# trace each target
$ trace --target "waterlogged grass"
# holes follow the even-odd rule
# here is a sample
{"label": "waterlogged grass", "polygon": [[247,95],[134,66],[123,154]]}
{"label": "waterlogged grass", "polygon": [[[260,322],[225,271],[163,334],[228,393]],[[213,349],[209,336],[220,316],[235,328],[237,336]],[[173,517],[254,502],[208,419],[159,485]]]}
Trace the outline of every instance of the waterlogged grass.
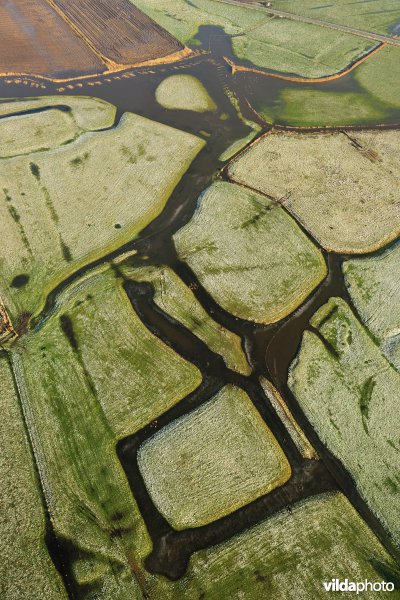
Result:
{"label": "waterlogged grass", "polygon": [[[105,131],[84,133],[74,142],[46,152],[39,152],[0,161],[0,176],[2,184],[0,191],[0,231],[2,263],[0,269],[0,292],[14,322],[21,316],[40,311],[47,295],[53,288],[80,267],[114,250],[133,238],[162,211],[171,193],[204,143],[194,136],[126,112],[117,127]],[[95,107],[91,118],[98,123],[99,115]],[[14,111],[20,109],[20,103],[15,103]],[[88,101],[83,98],[84,108]],[[14,128],[18,129],[17,117]]]}
{"label": "waterlogged grass", "polygon": [[370,94],[384,104],[390,105],[391,107],[400,108],[400,47],[386,46],[356,69],[354,76],[357,82]]}
{"label": "waterlogged grass", "polygon": [[51,560],[45,544],[45,516],[39,483],[23,422],[21,408],[7,359],[1,354],[0,359],[0,408],[2,416],[0,426],[1,451],[0,456],[0,503],[1,507],[0,524],[0,596],[5,600],[25,600],[28,594],[33,598],[45,598],[49,600],[66,600],[67,594],[60,578]]}
{"label": "waterlogged grass", "polygon": [[181,323],[190,331],[207,344],[210,349],[221,355],[228,367],[245,375],[250,375],[251,369],[242,348],[240,337],[225,328],[213,320],[203,308],[192,291],[184,283],[175,272],[168,267],[146,267],[140,268],[120,267],[124,275],[136,281],[148,281],[154,286],[154,301],[166,314],[170,315]]}
{"label": "waterlogged grass", "polygon": [[122,285],[122,279],[117,277],[112,269],[102,269],[92,275],[88,275],[66,290],[59,300],[60,317],[69,329],[72,343],[75,347],[76,359],[83,365],[114,435],[119,439],[134,433],[149,423],[195,389],[201,382],[201,374],[196,367],[182,358],[147,329],[134,310]]}
{"label": "waterlogged grass", "polygon": [[400,370],[400,306],[399,302],[400,290],[400,244],[396,244],[379,255],[360,259],[350,260],[343,263],[343,270],[346,284],[353,302],[362,321],[374,336],[382,351],[391,363]]}
{"label": "waterlogged grass", "polygon": [[188,110],[201,113],[212,111],[216,111],[217,107],[200,80],[193,76],[189,75],[174,75],[168,77],[161,82],[156,90],[156,99],[159,104],[167,109]]}
{"label": "waterlogged grass", "polygon": [[304,333],[300,350],[290,369],[289,385],[306,416],[324,444],[340,461],[353,478],[359,491],[369,506],[393,537],[396,542],[400,542],[399,512],[400,508],[400,453],[398,429],[398,413],[400,382],[400,375],[390,364],[345,302],[338,298],[331,298],[328,303],[316,312],[309,323],[318,331],[319,336],[309,330]]}
{"label": "waterlogged grass", "polygon": [[397,0],[380,0],[377,2],[367,2],[364,0],[357,0],[353,2],[346,0],[336,0],[330,3],[322,3],[318,0],[273,0],[273,8],[279,10],[290,12],[319,20],[360,29],[372,32],[385,34],[389,32],[395,24],[400,21],[400,8]]}
{"label": "waterlogged grass", "polygon": [[326,266],[322,255],[297,226],[294,220],[275,202],[257,193],[229,183],[216,182],[200,196],[197,209],[191,221],[174,235],[174,240],[179,256],[189,264],[204,287],[225,310],[240,318],[263,323],[271,323],[279,320],[296,309],[325,276]]}
{"label": "waterlogged grass", "polygon": [[400,232],[400,215],[398,210],[399,164],[398,146],[400,135],[397,130],[387,131],[307,133],[276,133],[265,136],[245,153],[232,162],[229,169],[229,177],[237,182],[248,185],[278,200],[309,232],[326,249],[342,253],[361,253],[374,251],[396,238]]}
{"label": "waterlogged grass", "polygon": [[[138,510],[115,451],[116,438],[97,398],[96,382],[88,370],[76,347],[64,312],[56,312],[38,332],[29,334],[14,348],[12,362],[34,447],[41,480],[55,533],[62,544],[65,559],[71,566],[75,584],[85,590],[89,598],[140,598],[140,588],[133,574],[137,559],[135,552],[137,545],[149,549],[150,545],[144,525],[138,518]],[[119,386],[114,378],[109,385]],[[110,339],[103,342],[110,347]],[[136,367],[132,364],[132,373]],[[121,400],[123,392],[120,388]]]}
{"label": "waterlogged grass", "polygon": [[273,106],[263,102],[255,102],[255,107],[259,113],[268,123],[295,126],[315,127],[322,126],[341,126],[357,124],[366,124],[384,122],[390,111],[389,107],[364,94],[356,92],[336,92],[297,88],[286,88],[281,93],[277,101]]}
{"label": "waterlogged grass", "polygon": [[226,515],[286,482],[291,474],[290,466],[277,441],[244,391],[229,384],[208,402],[167,426],[143,444],[138,452],[138,464],[149,492],[155,504],[175,529],[182,529],[206,524]]}
{"label": "waterlogged grass", "polygon": [[234,54],[239,58],[249,61],[256,66],[270,70],[314,78],[333,74],[341,71],[375,46],[376,42],[351,35],[300,22],[274,18],[264,12],[250,9],[245,6],[235,6],[211,0],[176,0],[172,6],[170,0],[134,0],[137,6],[183,43],[195,45],[195,37],[201,25],[210,25],[220,27],[231,37]]}
{"label": "waterlogged grass", "polygon": [[[373,582],[385,580],[384,574],[396,570],[394,563],[375,536],[342,494],[336,493],[314,497],[291,507],[290,513],[285,510],[221,544],[194,554],[185,575],[177,583],[149,577],[148,590],[150,597],[172,600],[178,599],[189,600],[200,597],[211,600],[230,599],[258,600],[262,598],[272,598],[276,600],[304,600],[324,598],[326,594],[322,583],[335,578],[362,581],[366,579]],[[378,596],[377,592],[365,591],[361,597],[372,600]]]}

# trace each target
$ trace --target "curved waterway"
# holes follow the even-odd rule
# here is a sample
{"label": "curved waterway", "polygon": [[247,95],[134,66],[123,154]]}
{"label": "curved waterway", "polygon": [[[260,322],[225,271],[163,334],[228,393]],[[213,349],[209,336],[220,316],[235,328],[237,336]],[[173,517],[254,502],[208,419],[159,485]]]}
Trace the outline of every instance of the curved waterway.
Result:
{"label": "curved waterway", "polygon": [[[387,534],[361,498],[351,477],[321,443],[287,386],[288,369],[298,350],[302,335],[312,314],[332,296],[341,296],[351,305],[342,276],[341,265],[346,256],[323,251],[328,267],[328,276],[292,315],[270,326],[263,326],[238,319],[220,308],[198,281],[191,269],[177,257],[172,238],[173,234],[190,220],[195,210],[199,194],[217,177],[225,178],[224,165],[218,158],[233,142],[247,136],[251,130],[239,116],[231,100],[236,98],[244,118],[257,122],[261,127],[260,136],[272,127],[263,121],[252,107],[260,104],[274,106],[281,91],[289,86],[298,89],[310,89],[310,85],[284,81],[250,72],[233,75],[226,58],[240,64],[232,54],[230,39],[219,27],[201,27],[198,38],[205,53],[175,64],[141,68],[107,81],[101,76],[96,81],[82,80],[79,88],[72,82],[70,88],[46,81],[46,89],[31,87],[35,78],[25,78],[25,83],[6,83],[4,79],[0,81],[0,97],[17,98],[57,94],[57,105],[63,107],[63,95],[81,95],[97,97],[117,105],[116,123],[127,110],[205,138],[207,144],[197,157],[174,191],[164,210],[137,238],[106,257],[79,270],[60,285],[49,295],[43,312],[31,326],[39,328],[55,307],[58,296],[66,286],[97,264],[110,261],[126,251],[134,249],[138,252],[129,260],[138,265],[168,265],[190,286],[200,303],[214,320],[241,336],[243,345],[253,370],[249,377],[242,376],[226,367],[222,359],[183,326],[161,310],[153,301],[154,291],[150,284],[138,284],[126,279],[124,286],[133,307],[148,328],[181,355],[198,366],[204,378],[199,388],[144,429],[120,442],[117,451],[152,538],[154,547],[146,562],[147,570],[176,579],[184,574],[191,553],[222,541],[282,509],[290,511],[292,504],[310,496],[334,489],[341,489],[391,552],[396,553]],[[233,383],[247,392],[280,443],[292,467],[292,476],[286,484],[235,512],[207,526],[178,532],[172,529],[153,504],[139,472],[136,455],[140,444],[157,430],[206,401],[228,383]],[[166,76],[180,73],[191,74],[202,82],[218,107],[216,113],[198,114],[194,112],[163,109],[155,100],[155,89]],[[259,382],[261,376],[267,377],[278,389],[321,458],[317,461],[303,458],[263,392]],[[335,91],[360,91],[352,73],[336,80],[312,85],[313,89]],[[385,125],[396,126],[400,123],[400,112],[390,114],[386,122],[370,122],[368,128]],[[49,542],[55,562],[64,570],[63,561],[57,560],[57,545]]]}

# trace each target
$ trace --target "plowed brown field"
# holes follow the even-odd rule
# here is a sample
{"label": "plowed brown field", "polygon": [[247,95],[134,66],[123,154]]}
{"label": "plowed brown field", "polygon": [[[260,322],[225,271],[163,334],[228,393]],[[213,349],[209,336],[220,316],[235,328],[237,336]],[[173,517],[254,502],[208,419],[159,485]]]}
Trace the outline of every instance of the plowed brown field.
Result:
{"label": "plowed brown field", "polygon": [[0,0],[0,75],[37,75],[55,79],[66,79],[98,74],[109,70],[114,71],[140,63],[173,55],[183,49],[182,45],[169,34],[127,0],[35,0]]}
{"label": "plowed brown field", "polygon": [[76,75],[85,75],[103,72],[107,68],[84,42],[45,0],[3,0],[0,4],[0,73],[7,73],[41,75],[51,77],[72,77]]}
{"label": "plowed brown field", "polygon": [[94,48],[107,59],[119,64],[133,64],[165,56],[180,51],[184,47],[166,31],[127,0],[71,0],[50,0],[51,4],[61,11],[74,27],[78,29]]}

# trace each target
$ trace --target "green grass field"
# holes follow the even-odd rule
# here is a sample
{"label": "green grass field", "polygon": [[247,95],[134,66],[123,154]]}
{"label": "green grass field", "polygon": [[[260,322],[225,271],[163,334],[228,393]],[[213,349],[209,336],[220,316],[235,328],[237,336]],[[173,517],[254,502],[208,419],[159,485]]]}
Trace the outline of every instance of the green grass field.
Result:
{"label": "green grass field", "polygon": [[286,482],[291,474],[291,468],[280,446],[245,392],[235,386],[226,386],[213,398],[192,412],[170,424],[144,443],[138,452],[138,463],[148,490],[155,504],[176,530],[201,526],[216,520],[228,514]]}
{"label": "green grass field", "polygon": [[[30,153],[0,161],[0,176],[2,180],[2,191],[0,195],[0,237],[7,239],[0,268],[0,294],[14,321],[24,320],[32,313],[37,314],[42,308],[47,295],[62,281],[81,267],[116,249],[133,238],[162,211],[171,193],[205,142],[194,136],[127,112],[116,127],[104,131],[83,133],[77,140],[48,151]],[[15,118],[15,129],[24,125],[25,117]],[[87,118],[98,121],[98,112],[95,106],[95,112]],[[14,111],[21,109],[20,103],[15,103]],[[84,107],[89,102],[83,98]],[[109,118],[107,110],[103,115]]]}
{"label": "green grass field", "polygon": [[290,369],[289,385],[301,407],[321,440],[340,461],[353,478],[357,488],[371,509],[382,522],[398,544],[400,540],[399,513],[400,466],[399,440],[397,423],[400,383],[400,374],[390,364],[345,302],[339,298],[332,298],[312,316],[310,323],[319,335],[307,330],[304,334],[300,350]]}
{"label": "green grass field", "polygon": [[206,289],[225,310],[240,318],[263,323],[271,323],[279,320],[294,310],[322,280],[327,272],[322,254],[308,239],[279,204],[257,193],[229,183],[216,182],[199,197],[197,209],[191,221],[174,235],[174,242],[181,259],[188,263]]}
{"label": "green grass field", "polygon": [[397,301],[400,284],[400,245],[397,243],[378,255],[345,261],[342,268],[349,293],[362,321],[372,334],[387,358],[400,371],[400,307]]}

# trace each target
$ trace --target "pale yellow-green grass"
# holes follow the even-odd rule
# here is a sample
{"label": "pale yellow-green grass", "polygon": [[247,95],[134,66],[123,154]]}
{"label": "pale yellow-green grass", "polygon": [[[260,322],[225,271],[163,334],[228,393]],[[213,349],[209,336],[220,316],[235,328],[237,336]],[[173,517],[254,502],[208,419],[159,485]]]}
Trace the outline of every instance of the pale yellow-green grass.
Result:
{"label": "pale yellow-green grass", "polygon": [[68,555],[75,585],[86,590],[89,598],[105,600],[142,598],[143,572],[141,561],[151,548],[150,540],[115,450],[117,440],[137,431],[192,391],[202,381],[200,372],[147,330],[135,312],[123,288],[123,281],[114,270],[105,265],[86,274],[60,294],[51,312],[39,327],[19,340],[12,348],[12,363],[33,445],[41,483],[56,536],[67,541],[70,548],[76,552],[76,558]]}
{"label": "pale yellow-green grass", "polygon": [[173,270],[168,267],[145,267],[133,269],[129,267],[120,267],[125,276],[137,281],[147,281],[152,283],[155,292],[154,301],[163,311],[177,320],[208,345],[209,348],[223,357],[225,362],[228,367],[245,375],[250,375],[251,369],[242,348],[240,337],[213,320],[203,308],[193,293]]}
{"label": "pale yellow-green grass", "polygon": [[314,332],[305,331],[300,350],[290,369],[289,385],[302,409],[321,440],[343,465],[353,478],[360,493],[371,509],[399,544],[400,540],[399,512],[400,508],[400,455],[398,421],[398,409],[400,398],[400,375],[390,364],[345,302],[339,298],[331,298],[328,303],[316,312],[309,323],[318,330],[321,340]]}
{"label": "pale yellow-green grass", "polygon": [[341,71],[376,45],[374,41],[322,27],[285,19],[272,18],[264,12],[252,10],[245,6],[235,6],[213,0],[198,0],[191,2],[184,0],[175,0],[173,4],[168,0],[135,0],[135,5],[142,10],[183,43],[188,44],[195,43],[194,39],[200,26],[209,25],[223,28],[226,34],[231,35],[233,51],[238,58],[249,61],[255,65],[270,70],[312,78],[330,75]]}
{"label": "pale yellow-green grass", "polygon": [[400,48],[393,46],[387,46],[370,58],[357,68],[354,75],[356,80],[366,92],[371,94],[383,103],[384,103],[400,109]]}
{"label": "pale yellow-green grass", "polygon": [[200,80],[193,76],[189,75],[174,75],[168,77],[161,82],[157,88],[155,93],[157,102],[165,108],[175,110],[188,110],[201,113],[210,111],[214,112],[217,108],[215,103]]}
{"label": "pale yellow-green grass", "polygon": [[6,356],[0,355],[0,409],[1,413],[0,430],[1,451],[0,456],[0,552],[1,556],[0,567],[0,597],[5,600],[25,600],[29,597],[52,600],[66,600],[67,595],[60,577],[50,557],[45,544],[45,514],[39,482],[25,429],[20,404]]}
{"label": "pale yellow-green grass", "polygon": [[0,100],[0,116],[11,115],[19,112],[28,111],[33,111],[47,107],[58,107],[56,106],[68,107],[71,111],[75,121],[80,129],[88,131],[94,131],[110,127],[114,124],[116,112],[115,106],[101,99],[82,96],[59,96],[46,96],[33,98],[17,99],[18,98]]}
{"label": "pale yellow-green grass", "polygon": [[18,116],[3,117],[0,121],[0,159],[33,152],[47,150],[67,143],[77,138],[80,132],[80,130],[75,121],[72,113],[54,109],[50,109],[40,113],[35,113]]}
{"label": "pale yellow-green grass", "polygon": [[[292,506],[290,513],[285,510],[219,545],[200,551],[192,556],[187,572],[179,581],[173,582],[164,579],[147,576],[149,597],[166,600],[190,600],[201,597],[211,600],[256,600],[267,598],[275,600],[316,600],[328,597],[322,583],[336,578],[354,581],[381,581],[385,579],[383,571],[396,573],[396,566],[377,538],[343,495],[338,492],[314,497]],[[359,596],[370,600],[387,597],[398,598],[398,592],[382,593],[367,591]]]}
{"label": "pale yellow-green grass", "polygon": [[260,377],[260,382],[265,394],[270,401],[273,407],[302,456],[307,459],[317,459],[318,457],[317,453],[296,421],[280,393],[273,385],[273,384],[264,377]]}
{"label": "pale yellow-green grass", "polygon": [[338,74],[375,47],[377,43],[368,39],[314,25],[286,19],[270,18],[264,16],[257,25],[239,35],[232,38],[232,45],[235,55],[242,60],[247,60],[254,64],[267,70],[306,78],[318,78]]}
{"label": "pale yellow-green grass", "polygon": [[370,2],[362,0],[351,2],[347,0],[335,0],[335,2],[326,3],[322,3],[318,0],[273,0],[273,8],[336,24],[349,26],[363,30],[384,34],[388,32],[394,24],[398,23],[400,19],[400,7],[397,0],[381,0]]}
{"label": "pale yellow-green grass", "polygon": [[346,284],[353,302],[362,320],[380,345],[382,351],[394,366],[400,369],[400,245],[396,243],[381,254],[365,258],[351,260],[343,262],[343,270]]}
{"label": "pale yellow-green grass", "polygon": [[138,453],[138,464],[148,490],[156,506],[176,530],[200,526],[216,520],[228,514],[286,482],[291,475],[291,468],[277,441],[244,391],[229,384],[210,400],[198,408],[168,425],[143,444]]}
{"label": "pale yellow-green grass", "polygon": [[240,318],[263,323],[276,322],[296,309],[322,280],[326,274],[326,266],[321,252],[317,249],[280,205],[264,196],[236,185],[217,181],[200,196],[197,209],[191,221],[174,235],[174,241],[180,258],[188,263],[202,284],[216,301],[227,311]]}
{"label": "pale yellow-green grass", "polygon": [[400,232],[399,191],[400,177],[399,172],[400,160],[398,150],[400,132],[393,130],[384,131],[308,133],[275,133],[266,136],[235,160],[229,166],[229,175],[232,180],[245,184],[274,198],[286,208],[311,234],[326,249],[342,253],[359,253],[372,252],[396,238]]}
{"label": "pale yellow-green grass", "polygon": [[[76,141],[45,152],[39,152],[0,161],[0,176],[2,184],[0,191],[0,248],[2,259],[0,266],[0,294],[14,321],[21,315],[39,312],[48,294],[59,283],[78,269],[116,249],[133,238],[162,211],[171,193],[204,143],[194,136],[127,112],[117,127],[105,131],[84,133]],[[14,279],[21,275],[24,281],[21,285]]]}
{"label": "pale yellow-green grass", "polygon": [[[70,549],[77,554],[69,558],[76,585],[86,588],[87,597],[104,600],[141,598],[139,585],[133,574],[137,561],[136,548],[151,549],[148,535],[143,523],[138,517],[138,510],[115,450],[116,439],[97,398],[94,383],[82,359],[69,340],[59,319],[60,314],[54,314],[39,331],[26,336],[13,350],[12,361],[33,445],[41,481],[55,534],[59,538],[67,541]],[[113,384],[118,387],[116,379]]]}
{"label": "pale yellow-green grass", "polygon": [[104,268],[88,275],[66,290],[58,300],[57,309],[60,315],[66,315],[70,320],[77,348],[77,357],[82,363],[92,383],[109,425],[118,439],[134,433],[162,414],[200,385],[202,379],[200,371],[193,365],[182,358],[147,329],[134,310],[122,285],[122,279],[116,277],[113,270]]}

